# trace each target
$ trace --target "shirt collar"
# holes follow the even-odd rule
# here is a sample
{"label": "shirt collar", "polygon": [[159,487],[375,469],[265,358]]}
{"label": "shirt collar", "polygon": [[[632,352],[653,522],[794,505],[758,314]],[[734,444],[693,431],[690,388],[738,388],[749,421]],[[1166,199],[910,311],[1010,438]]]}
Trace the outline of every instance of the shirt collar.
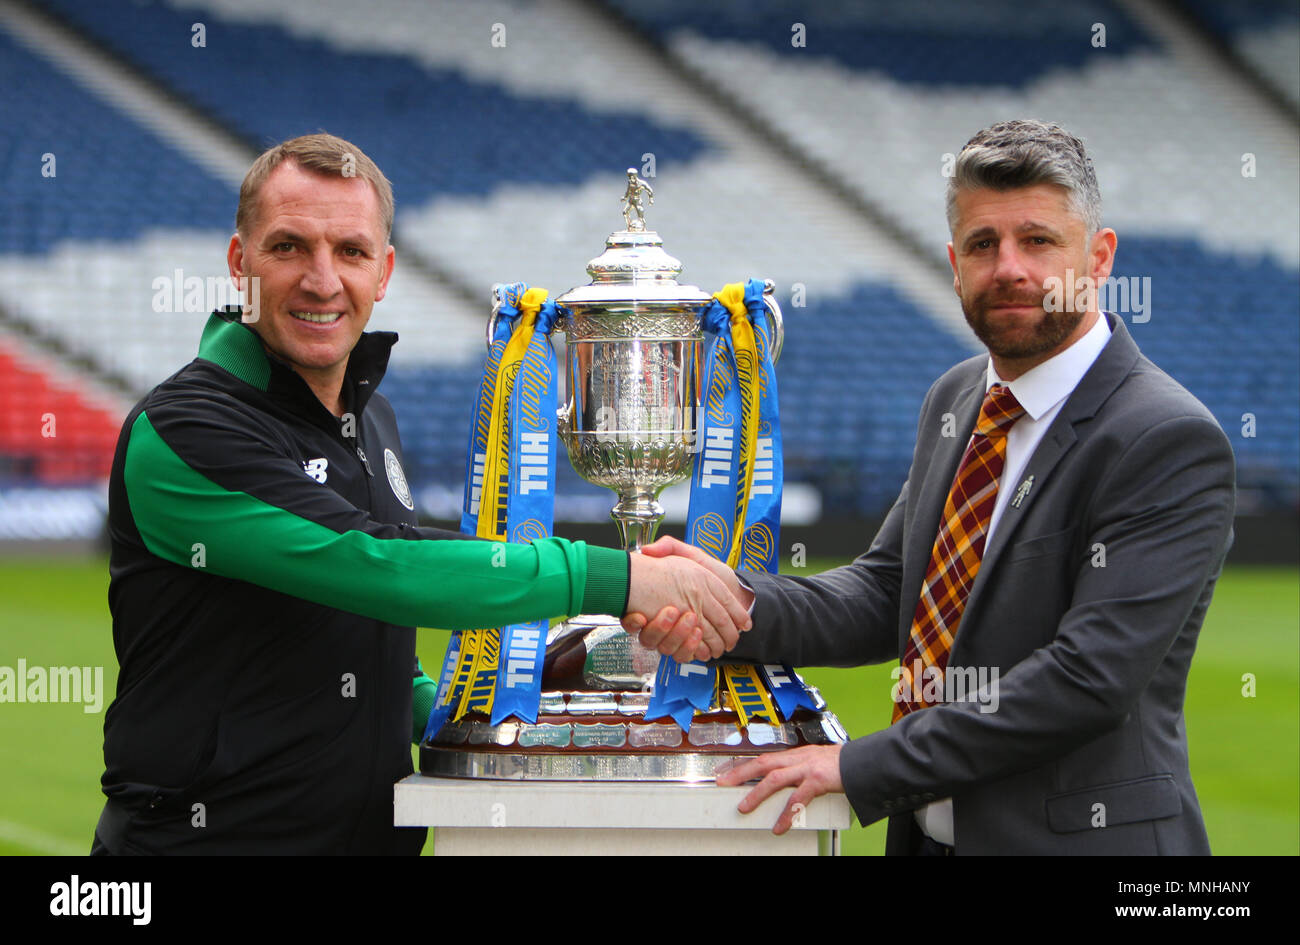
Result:
{"label": "shirt collar", "polygon": [[[240,307],[232,306],[212,313],[204,329],[197,357],[216,364],[247,384],[274,397],[289,397],[299,399],[310,405],[320,403],[304,381],[288,365],[267,354],[258,335],[242,320]],[[363,332],[350,354],[344,382],[344,394],[348,409],[359,414],[386,372],[391,348],[398,338],[396,332]]]}
{"label": "shirt collar", "polygon": [[1008,386],[1029,417],[1035,421],[1070,395],[1094,362],[1110,338],[1111,329],[1105,313],[1101,313],[1092,328],[1081,338],[1065,350],[1031,369],[1012,382],[1003,381],[998,375],[990,357],[986,373],[986,390],[999,383]]}

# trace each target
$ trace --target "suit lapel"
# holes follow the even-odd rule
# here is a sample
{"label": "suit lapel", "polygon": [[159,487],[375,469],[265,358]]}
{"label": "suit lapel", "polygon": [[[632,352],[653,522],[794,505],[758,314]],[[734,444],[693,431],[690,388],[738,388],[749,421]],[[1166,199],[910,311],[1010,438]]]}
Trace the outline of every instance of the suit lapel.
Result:
{"label": "suit lapel", "polygon": [[[948,405],[938,407],[927,423],[940,423],[940,432],[933,439],[933,447],[915,495],[916,516],[909,531],[905,550],[904,573],[909,577],[899,600],[907,601],[900,616],[900,647],[906,645],[912,618],[940,525],[943,510],[959,464],[970,439],[984,395],[987,361],[983,361],[977,376]],[[944,436],[944,429],[953,429],[953,436]],[[953,415],[950,423],[945,420],[948,414]]]}
{"label": "suit lapel", "polygon": [[[967,606],[974,600],[981,586],[980,576],[990,572],[1004,548],[1008,545],[1036,498],[1048,488],[1049,476],[1059,461],[1077,440],[1074,424],[1066,419],[1063,410],[1035,450],[1018,481],[1000,483],[999,489],[1011,489],[1021,493],[1018,504],[1008,504],[1004,510],[997,529],[985,548],[980,569]],[[1023,483],[1029,483],[1029,488],[1020,490]],[[1016,503],[1016,496],[1013,492],[1012,503]]]}

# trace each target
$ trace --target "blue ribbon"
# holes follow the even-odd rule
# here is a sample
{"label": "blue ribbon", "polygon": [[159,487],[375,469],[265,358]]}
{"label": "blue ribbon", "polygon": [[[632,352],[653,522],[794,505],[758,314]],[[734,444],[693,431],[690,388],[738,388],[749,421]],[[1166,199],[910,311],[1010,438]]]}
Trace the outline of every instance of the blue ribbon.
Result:
{"label": "blue ribbon", "polygon": [[[686,541],[725,561],[732,544],[733,529],[744,527],[739,569],[776,571],[783,473],[776,378],[771,356],[774,326],[769,325],[763,301],[764,282],[751,278],[745,285],[744,304],[755,330],[759,356],[760,411],[752,488],[744,523],[736,523],[737,491],[740,486],[741,391],[738,384],[731,333],[731,313],[716,298],[700,310],[701,328],[711,336],[706,348],[702,386],[704,398],[698,424],[696,461],[692,479]],[[687,731],[695,709],[708,710],[717,674],[711,665],[700,661],[682,664],[662,655],[646,718],[671,716]]]}
{"label": "blue ribbon", "polygon": [[[507,525],[509,540],[520,544],[552,535],[556,472],[556,356],[548,335],[560,314],[555,301],[547,300],[538,312],[535,329],[513,385],[509,417],[510,461]],[[491,724],[496,725],[513,714],[530,723],[536,721],[539,708],[548,619],[502,627],[502,641]],[[519,310],[503,305],[500,312],[516,319]],[[517,299],[528,287],[519,283]]]}
{"label": "blue ribbon", "polygon": [[[779,414],[779,400],[775,369],[771,354],[773,349],[775,325],[766,318],[762,301],[762,283],[751,279],[746,287],[745,303],[754,325],[759,356],[760,403],[754,470],[738,569],[774,573],[780,568],[777,558],[783,485],[783,448]],[[751,301],[751,292],[757,288],[757,306]]]}
{"label": "blue ribbon", "polygon": [[788,720],[799,707],[815,710],[815,703],[800,676],[786,662],[761,665],[761,671],[782,718]]}
{"label": "blue ribbon", "polygon": [[667,716],[671,716],[683,731],[689,731],[695,708],[708,709],[716,684],[717,668],[708,663],[698,662],[678,663],[670,657],[662,656],[656,672],[654,688],[644,716],[647,720]]}
{"label": "blue ribbon", "polygon": [[[509,405],[509,463],[506,535],[511,542],[525,542],[552,535],[555,490],[556,414],[556,359],[548,336],[562,312],[549,298],[540,308],[529,345],[513,385]],[[472,417],[466,452],[466,480],[462,505],[461,532],[477,535],[486,454],[497,375],[503,355],[521,313],[517,304],[529,287],[525,282],[503,286],[497,320]],[[548,622],[544,620],[503,627],[491,723],[495,725],[512,713],[532,723],[537,720]],[[444,658],[438,694],[423,737],[427,740],[445,724],[459,699],[448,697],[461,647],[459,630],[453,634]]]}

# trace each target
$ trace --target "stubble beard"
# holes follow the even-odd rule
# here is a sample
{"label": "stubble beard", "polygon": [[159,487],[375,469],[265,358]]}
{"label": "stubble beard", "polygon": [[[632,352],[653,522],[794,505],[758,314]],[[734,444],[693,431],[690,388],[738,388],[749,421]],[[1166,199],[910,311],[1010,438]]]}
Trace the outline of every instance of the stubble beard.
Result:
{"label": "stubble beard", "polygon": [[[1043,306],[1044,294],[1034,296],[994,294],[984,293],[968,301],[963,295],[961,302],[964,316],[975,335],[995,357],[1010,360],[1030,358],[1052,351],[1064,343],[1081,323],[1086,311],[1048,311]],[[1019,305],[1036,307],[1043,315],[1026,333],[1014,335],[1004,328],[990,325],[989,310],[998,305]]]}

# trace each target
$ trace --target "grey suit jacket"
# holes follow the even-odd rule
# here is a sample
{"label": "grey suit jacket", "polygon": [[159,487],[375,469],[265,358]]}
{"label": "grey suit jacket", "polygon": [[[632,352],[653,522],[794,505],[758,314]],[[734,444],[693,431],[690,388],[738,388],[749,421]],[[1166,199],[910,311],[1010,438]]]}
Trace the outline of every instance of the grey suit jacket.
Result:
{"label": "grey suit jacket", "polygon": [[[957,854],[1208,854],[1210,850],[1189,769],[1183,707],[1187,675],[1200,628],[1231,537],[1234,497],[1234,457],[1225,434],[1205,407],[1140,353],[1121,320],[1109,315],[1113,336],[1061,410],[1023,472],[1034,483],[1018,506],[1009,504],[986,551],[950,654],[949,671],[997,687],[966,701],[946,701],[844,746],[840,769],[846,793],[862,824],[890,816],[887,854],[907,854],[915,837],[914,810],[937,798],[952,797]],[[954,367],[933,385],[922,407],[910,475],[869,550],[849,565],[810,578],[745,574],[756,592],[753,627],[732,655],[804,665],[856,665],[900,660],[946,497],[984,395],[986,355]],[[891,717],[891,694],[880,692],[882,722]],[[943,436],[946,414],[956,417],[956,436]]]}

